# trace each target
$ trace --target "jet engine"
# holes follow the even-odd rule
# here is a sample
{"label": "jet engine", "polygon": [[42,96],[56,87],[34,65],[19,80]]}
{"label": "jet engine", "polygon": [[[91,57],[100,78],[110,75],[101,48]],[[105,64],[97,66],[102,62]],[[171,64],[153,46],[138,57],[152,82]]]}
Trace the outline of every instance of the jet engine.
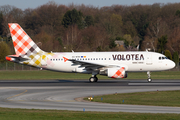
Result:
{"label": "jet engine", "polygon": [[126,72],[124,67],[119,67],[117,68],[109,68],[104,71],[100,71],[100,75],[105,75],[111,78],[127,78],[127,72]]}

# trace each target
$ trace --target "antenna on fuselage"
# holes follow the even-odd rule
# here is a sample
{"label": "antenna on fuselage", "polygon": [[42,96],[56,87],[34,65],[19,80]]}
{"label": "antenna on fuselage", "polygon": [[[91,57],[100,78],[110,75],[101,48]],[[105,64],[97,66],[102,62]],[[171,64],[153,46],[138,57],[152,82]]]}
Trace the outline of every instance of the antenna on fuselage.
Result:
{"label": "antenna on fuselage", "polygon": [[151,48],[147,48],[146,51],[147,52],[151,51]]}
{"label": "antenna on fuselage", "polygon": [[137,49],[139,52],[139,45],[138,43]]}

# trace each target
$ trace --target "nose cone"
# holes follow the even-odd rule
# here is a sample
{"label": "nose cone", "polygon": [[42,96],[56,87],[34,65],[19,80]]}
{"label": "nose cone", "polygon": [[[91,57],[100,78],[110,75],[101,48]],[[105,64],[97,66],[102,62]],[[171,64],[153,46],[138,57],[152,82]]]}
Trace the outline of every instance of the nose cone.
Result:
{"label": "nose cone", "polygon": [[173,68],[177,65],[172,61],[170,61],[169,66],[171,70]]}

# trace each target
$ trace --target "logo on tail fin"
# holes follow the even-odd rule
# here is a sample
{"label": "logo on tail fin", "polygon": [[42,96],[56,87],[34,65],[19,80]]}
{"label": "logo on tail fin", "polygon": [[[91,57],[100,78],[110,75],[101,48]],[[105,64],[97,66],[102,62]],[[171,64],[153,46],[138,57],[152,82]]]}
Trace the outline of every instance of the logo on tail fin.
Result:
{"label": "logo on tail fin", "polygon": [[28,56],[32,54],[39,53],[41,50],[33,41],[21,27],[19,24],[15,23],[10,23],[8,24],[9,26],[10,31],[14,46],[16,54],[17,55],[26,55]]}

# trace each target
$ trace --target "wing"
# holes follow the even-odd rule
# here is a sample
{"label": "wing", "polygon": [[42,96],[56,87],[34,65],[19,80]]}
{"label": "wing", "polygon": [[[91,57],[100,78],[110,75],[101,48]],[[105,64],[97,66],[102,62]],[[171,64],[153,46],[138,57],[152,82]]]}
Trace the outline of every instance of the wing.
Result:
{"label": "wing", "polygon": [[70,61],[74,64],[71,65],[77,66],[75,65],[80,65],[79,68],[84,67],[85,67],[86,70],[94,70],[92,71],[102,70],[100,69],[104,70],[108,68],[120,67],[120,65],[112,65],[108,64],[96,63],[92,62],[82,61],[71,59],[69,59],[65,57],[62,58],[64,58],[64,62],[69,61]]}
{"label": "wing", "polygon": [[80,61],[72,59],[68,59],[69,62],[70,60],[73,64],[74,65],[80,65],[79,68],[81,67],[85,67],[86,70],[97,70],[104,67],[108,67],[107,66],[106,64],[101,64],[97,63],[99,64],[91,62]]}

